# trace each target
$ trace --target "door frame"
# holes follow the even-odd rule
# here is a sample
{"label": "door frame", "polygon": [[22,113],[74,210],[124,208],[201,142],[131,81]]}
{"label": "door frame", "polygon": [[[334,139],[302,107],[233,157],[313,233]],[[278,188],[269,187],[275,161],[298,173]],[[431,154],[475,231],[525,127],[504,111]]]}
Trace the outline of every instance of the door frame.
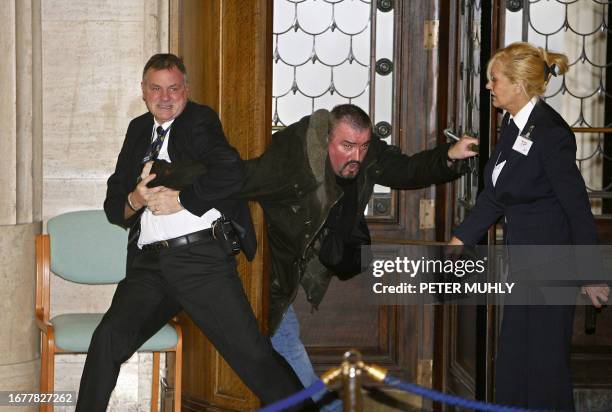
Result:
{"label": "door frame", "polygon": [[[498,322],[498,308],[492,305],[478,306],[473,313],[462,313],[456,305],[439,305],[435,307],[433,387],[437,390],[487,401],[493,400],[493,382],[494,359]],[[443,130],[449,124],[456,124],[461,93],[462,70],[461,51],[462,7],[474,3],[458,0],[450,0],[446,9],[442,10],[440,17],[440,73],[438,130]],[[497,113],[491,106],[489,93],[486,89],[486,64],[492,53],[503,41],[505,9],[505,0],[494,0],[490,2],[481,2],[480,34],[480,84],[473,86],[479,88],[480,110],[479,135],[480,155],[477,167],[480,176],[496,142],[497,134]],[[436,240],[441,241],[449,240],[454,222],[454,212],[456,205],[456,185],[446,185],[437,189],[436,204],[444,206],[437,209],[437,225]],[[461,338],[460,334],[465,331],[457,326],[467,317],[476,324],[470,338],[474,346],[475,360],[474,373],[470,373],[463,367],[456,351],[457,343]],[[487,244],[494,244],[495,228],[489,231]],[[435,404],[435,410],[447,410],[446,406]],[[482,179],[479,179],[479,191],[482,190]]]}

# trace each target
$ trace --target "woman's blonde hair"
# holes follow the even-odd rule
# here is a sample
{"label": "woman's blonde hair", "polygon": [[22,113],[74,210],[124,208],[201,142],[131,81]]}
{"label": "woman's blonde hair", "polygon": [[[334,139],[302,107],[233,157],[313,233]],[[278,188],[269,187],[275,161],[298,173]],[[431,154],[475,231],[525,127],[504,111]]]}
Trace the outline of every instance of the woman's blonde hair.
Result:
{"label": "woman's blonde hair", "polygon": [[529,43],[523,42],[515,42],[506,47],[495,52],[488,63],[487,70],[487,77],[491,79],[491,71],[494,64],[499,62],[498,68],[512,83],[521,85],[524,91],[529,98],[543,95],[551,76],[564,74],[569,69],[567,56],[563,54],[551,52],[539,47],[534,46]]}

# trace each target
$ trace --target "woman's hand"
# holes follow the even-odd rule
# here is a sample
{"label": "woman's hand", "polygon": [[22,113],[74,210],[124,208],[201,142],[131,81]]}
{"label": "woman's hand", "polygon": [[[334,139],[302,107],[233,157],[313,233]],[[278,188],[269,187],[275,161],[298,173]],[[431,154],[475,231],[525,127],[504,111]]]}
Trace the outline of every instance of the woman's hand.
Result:
{"label": "woman's hand", "polygon": [[445,256],[452,260],[458,259],[461,255],[463,251],[463,247],[464,243],[457,237],[453,236],[444,249]]}
{"label": "woman's hand", "polygon": [[582,287],[581,292],[589,297],[594,307],[598,308],[602,308],[602,303],[606,303],[608,301],[609,293],[609,286],[606,284],[597,284],[593,285],[587,285]]}
{"label": "woman's hand", "polygon": [[448,243],[449,246],[460,246],[464,245],[463,241],[462,241],[458,238],[454,236],[453,236],[449,242]]}

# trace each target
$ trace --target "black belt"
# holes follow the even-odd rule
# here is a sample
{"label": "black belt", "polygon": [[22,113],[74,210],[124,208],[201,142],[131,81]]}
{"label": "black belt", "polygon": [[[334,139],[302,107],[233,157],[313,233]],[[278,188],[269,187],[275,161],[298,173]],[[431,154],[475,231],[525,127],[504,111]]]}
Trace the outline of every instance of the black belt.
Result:
{"label": "black belt", "polygon": [[158,251],[162,250],[186,245],[197,242],[203,240],[213,239],[212,228],[207,229],[195,232],[179,237],[161,241],[143,245],[142,248],[143,251]]}

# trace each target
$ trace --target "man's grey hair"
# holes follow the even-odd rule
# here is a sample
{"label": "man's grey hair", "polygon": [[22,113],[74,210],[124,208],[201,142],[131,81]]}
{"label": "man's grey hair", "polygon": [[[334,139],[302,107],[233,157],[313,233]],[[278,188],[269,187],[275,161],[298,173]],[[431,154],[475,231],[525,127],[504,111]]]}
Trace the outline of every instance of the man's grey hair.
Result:
{"label": "man's grey hair", "polygon": [[334,107],[330,113],[330,120],[329,137],[340,122],[344,122],[348,123],[353,128],[360,131],[367,130],[372,131],[372,124],[369,115],[361,108],[353,104],[342,104]]}
{"label": "man's grey hair", "polygon": [[144,67],[143,72],[142,79],[144,82],[146,73],[149,69],[160,70],[169,70],[175,67],[182,73],[184,77],[185,83],[187,83],[187,71],[182,58],[170,53],[160,53],[152,56],[147,62]]}

